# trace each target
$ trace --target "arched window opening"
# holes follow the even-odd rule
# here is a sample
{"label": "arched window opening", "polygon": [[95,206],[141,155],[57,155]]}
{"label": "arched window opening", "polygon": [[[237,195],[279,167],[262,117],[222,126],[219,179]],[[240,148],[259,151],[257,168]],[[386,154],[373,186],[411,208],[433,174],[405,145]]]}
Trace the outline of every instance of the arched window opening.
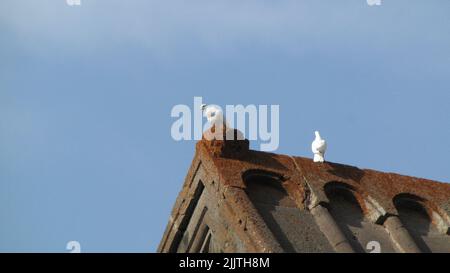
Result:
{"label": "arched window opening", "polygon": [[249,198],[278,242],[285,252],[329,252],[333,250],[316,224],[311,214],[306,211],[299,209],[294,201],[283,186],[283,177],[277,174],[256,170],[244,173],[243,177],[246,187],[246,192]]}
{"label": "arched window opening", "polygon": [[400,194],[395,197],[393,201],[401,221],[412,237],[422,252],[450,252],[450,236],[447,235],[445,230],[448,228],[445,224],[442,218],[428,201],[420,197],[410,194]]}
{"label": "arched window opening", "polygon": [[371,216],[375,213],[368,210],[373,210],[373,208],[368,206],[369,203],[360,195],[356,191],[352,186],[339,182],[331,182],[325,185],[324,190],[329,202],[327,206],[331,214],[353,248],[357,252],[368,252],[373,249],[368,246],[369,242],[374,241],[380,243],[382,252],[395,252],[394,247],[384,227],[375,223]]}

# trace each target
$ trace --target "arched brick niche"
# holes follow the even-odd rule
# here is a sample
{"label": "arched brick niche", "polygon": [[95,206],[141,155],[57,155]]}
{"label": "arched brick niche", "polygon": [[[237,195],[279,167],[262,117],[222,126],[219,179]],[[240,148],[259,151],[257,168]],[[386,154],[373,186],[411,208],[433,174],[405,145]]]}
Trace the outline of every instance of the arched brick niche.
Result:
{"label": "arched brick niche", "polygon": [[325,237],[320,231],[315,222],[311,214],[304,210],[298,208],[295,201],[289,195],[283,185],[284,178],[280,175],[273,173],[260,170],[251,170],[244,173],[243,178],[246,188],[246,193],[254,206],[263,219],[265,223],[285,252],[331,252],[333,250]]}
{"label": "arched brick niche", "polygon": [[378,242],[381,248],[381,252],[397,252],[387,232],[382,225],[378,224],[383,218],[383,209],[378,206],[376,201],[362,195],[353,187],[345,183],[332,181],[324,185],[325,193],[328,199],[328,203],[324,204],[353,248],[357,252],[369,252],[373,249],[367,247],[370,241]]}
{"label": "arched brick niche", "polygon": [[425,199],[415,195],[407,193],[402,193],[394,197],[393,202],[397,210],[400,219],[405,228],[406,228],[422,252],[450,252],[450,237],[448,234],[449,228],[447,215],[435,205]]}

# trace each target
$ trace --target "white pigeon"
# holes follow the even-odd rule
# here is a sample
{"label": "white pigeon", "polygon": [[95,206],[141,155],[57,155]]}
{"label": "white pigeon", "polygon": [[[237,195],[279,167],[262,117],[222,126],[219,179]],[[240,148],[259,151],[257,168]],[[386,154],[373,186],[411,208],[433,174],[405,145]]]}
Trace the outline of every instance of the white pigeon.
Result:
{"label": "white pigeon", "polygon": [[228,124],[225,119],[223,113],[221,109],[213,105],[202,104],[201,107],[202,112],[204,112],[204,116],[207,118],[208,122],[212,125],[217,125],[222,124],[222,127],[224,124],[227,129],[228,125]]}
{"label": "white pigeon", "polygon": [[311,145],[311,148],[314,155],[313,161],[316,162],[324,162],[324,156],[327,148],[327,144],[325,140],[321,138],[321,137],[318,131],[315,131],[315,138]]}

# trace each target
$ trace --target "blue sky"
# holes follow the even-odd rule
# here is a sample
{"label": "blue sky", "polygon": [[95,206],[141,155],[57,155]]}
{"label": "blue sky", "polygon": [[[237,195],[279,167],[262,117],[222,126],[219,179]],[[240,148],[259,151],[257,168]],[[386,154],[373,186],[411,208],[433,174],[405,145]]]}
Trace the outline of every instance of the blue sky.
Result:
{"label": "blue sky", "polygon": [[386,0],[379,6],[368,7],[365,0],[334,1],[300,0],[296,1],[196,0],[191,1],[81,0],[82,6],[67,6],[64,0],[1,0],[0,8],[0,251],[64,252],[67,241],[78,240],[84,252],[155,252],[168,220],[169,214],[194,154],[194,141],[174,142],[169,133],[174,119],[169,116],[173,106],[180,103],[192,106],[194,96],[202,96],[206,102],[218,104],[280,104],[280,146],[276,152],[309,157],[313,131],[318,128],[329,143],[327,160],[368,168],[411,175],[449,182],[450,126],[450,1]]}

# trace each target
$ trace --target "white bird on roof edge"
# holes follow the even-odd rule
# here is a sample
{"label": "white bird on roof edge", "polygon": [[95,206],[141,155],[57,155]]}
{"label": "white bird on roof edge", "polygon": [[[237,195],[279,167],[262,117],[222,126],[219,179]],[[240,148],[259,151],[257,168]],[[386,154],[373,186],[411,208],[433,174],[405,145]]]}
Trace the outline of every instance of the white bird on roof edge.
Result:
{"label": "white bird on roof edge", "polygon": [[212,125],[220,125],[218,124],[224,125],[227,129],[228,125],[224,117],[223,113],[221,109],[213,105],[201,104],[201,109],[207,119],[208,122]]}
{"label": "white bird on roof edge", "polygon": [[321,138],[319,131],[315,131],[315,138],[311,145],[311,148],[314,155],[313,161],[316,162],[324,162],[324,156],[327,148],[327,144],[325,140]]}

